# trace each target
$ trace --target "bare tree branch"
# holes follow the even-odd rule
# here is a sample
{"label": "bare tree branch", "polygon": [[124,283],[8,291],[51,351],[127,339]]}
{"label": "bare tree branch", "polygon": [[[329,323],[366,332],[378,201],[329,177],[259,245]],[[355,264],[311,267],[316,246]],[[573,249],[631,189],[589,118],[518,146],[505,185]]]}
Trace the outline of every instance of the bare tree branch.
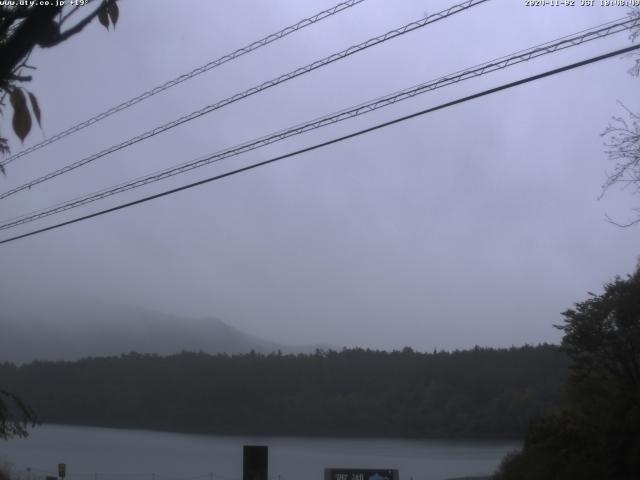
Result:
{"label": "bare tree branch", "polygon": [[5,439],[17,436],[25,436],[28,434],[27,429],[30,426],[34,426],[39,423],[34,411],[19,397],[15,393],[0,389],[0,437]]}
{"label": "bare tree branch", "polygon": [[[626,116],[614,116],[609,124],[601,135],[606,138],[604,144],[606,148],[605,152],[609,160],[614,163],[613,170],[606,173],[607,177],[598,198],[601,199],[613,185],[621,185],[622,189],[635,188],[635,194],[640,193],[640,113],[634,112],[618,100],[619,105],[625,110]],[[640,224],[640,208],[632,209],[636,214],[636,218],[625,223],[621,223],[613,220],[606,214],[606,221],[620,227],[627,227]],[[636,77],[640,77],[640,55],[636,53],[628,55],[634,59],[634,64],[629,70],[629,74]],[[634,42],[640,38],[640,25],[630,31],[629,39]],[[628,16],[633,19],[640,19],[640,6],[629,10]]]}
{"label": "bare tree branch", "polygon": [[626,223],[621,223],[614,220],[607,214],[605,214],[606,220],[607,222],[619,227],[623,228],[627,228],[635,225],[640,224],[640,208],[634,208],[633,211],[637,211],[638,215],[634,220],[630,220]]}
{"label": "bare tree branch", "polygon": [[600,136],[608,138],[604,144],[607,148],[606,153],[610,161],[616,162],[612,172],[607,174],[607,179],[603,187],[603,191],[601,196],[613,185],[617,183],[625,177],[640,178],[640,114],[634,112],[625,106],[622,102],[618,102],[627,113],[628,119],[621,117],[612,117],[612,121]]}

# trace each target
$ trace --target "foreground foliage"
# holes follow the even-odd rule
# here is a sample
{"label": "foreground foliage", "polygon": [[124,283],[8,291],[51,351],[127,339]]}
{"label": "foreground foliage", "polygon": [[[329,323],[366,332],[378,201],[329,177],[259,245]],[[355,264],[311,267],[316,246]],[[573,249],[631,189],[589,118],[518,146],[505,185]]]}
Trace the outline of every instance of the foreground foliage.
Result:
{"label": "foreground foliage", "polygon": [[22,437],[27,436],[29,427],[35,426],[38,422],[35,412],[17,395],[6,390],[0,389],[0,439],[5,440],[15,437]]}
{"label": "foreground foliage", "polygon": [[558,327],[565,332],[562,346],[572,360],[568,382],[569,403],[562,412],[538,418],[531,423],[526,436],[523,451],[506,458],[495,478],[499,480],[553,480],[594,479],[624,480],[640,478],[640,264],[634,274],[625,279],[618,278],[606,285],[603,294],[576,304],[576,308],[565,311],[565,323]]}
{"label": "foreground foliage", "polygon": [[[119,15],[119,8],[115,0],[101,0],[98,7],[87,13],[92,7],[82,8],[90,2],[66,2],[58,1],[40,2],[24,1],[0,2],[0,114],[4,114],[5,96],[9,96],[9,102],[13,111],[12,124],[14,132],[23,142],[31,130],[33,118],[41,125],[41,109],[35,95],[23,87],[24,83],[32,81],[32,76],[26,73],[36,69],[27,63],[32,51],[37,47],[45,49],[59,45],[78,34],[97,17],[100,23],[108,29],[111,24],[115,28]],[[9,153],[9,140],[0,133],[0,156]],[[0,172],[5,173],[4,163],[0,163]],[[77,15],[78,9],[86,15]]]}
{"label": "foreground foliage", "polygon": [[567,357],[555,345],[496,350],[477,348],[473,350],[424,354],[406,348],[402,351],[386,352],[357,349],[325,352],[318,351],[315,355],[261,355],[251,354],[234,356],[185,353],[167,357],[133,354],[116,357],[87,359],[75,362],[37,362],[19,367],[9,364],[0,365],[0,381],[28,399],[45,422],[144,428],[178,431],[249,434],[406,436],[411,437],[448,436],[522,436],[530,416],[542,414],[559,405],[568,367]]}

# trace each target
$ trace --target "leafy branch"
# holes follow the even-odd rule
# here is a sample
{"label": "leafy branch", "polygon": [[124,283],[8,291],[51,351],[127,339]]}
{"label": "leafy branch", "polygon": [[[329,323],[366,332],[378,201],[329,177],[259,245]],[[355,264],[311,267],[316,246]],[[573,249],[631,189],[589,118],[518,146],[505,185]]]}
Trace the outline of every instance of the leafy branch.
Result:
{"label": "leafy branch", "polygon": [[[41,125],[42,113],[38,100],[34,94],[19,85],[31,81],[33,76],[22,73],[24,69],[34,69],[26,63],[31,52],[35,47],[48,48],[58,45],[79,33],[96,18],[108,31],[111,25],[114,29],[119,19],[119,8],[115,0],[101,0],[97,7],[83,17],[78,19],[79,6],[68,7],[60,6],[25,5],[13,6],[0,6],[0,115],[5,107],[4,99],[8,96],[13,111],[12,124],[13,130],[22,143],[30,132],[34,119]],[[10,153],[8,139],[0,134],[0,156]],[[77,21],[72,26],[66,26],[72,18]],[[0,163],[0,172],[5,173],[4,168]],[[87,0],[84,6],[92,1]]]}

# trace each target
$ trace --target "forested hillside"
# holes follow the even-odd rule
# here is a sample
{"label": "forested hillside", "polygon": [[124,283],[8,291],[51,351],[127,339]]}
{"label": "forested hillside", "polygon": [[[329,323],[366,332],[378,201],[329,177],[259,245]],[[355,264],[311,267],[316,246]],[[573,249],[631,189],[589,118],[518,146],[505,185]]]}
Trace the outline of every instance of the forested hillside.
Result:
{"label": "forested hillside", "polygon": [[84,359],[76,362],[36,362],[21,366],[0,364],[0,383],[26,398],[44,422],[143,428],[177,431],[248,434],[327,435],[432,437],[451,436],[518,436],[522,434],[530,418],[559,406],[567,373],[567,359],[556,346],[543,345],[499,350],[477,348],[469,351],[418,353],[407,348],[393,353],[358,349],[322,352],[311,355],[251,354],[234,356],[187,353],[164,357],[131,353],[118,357]]}

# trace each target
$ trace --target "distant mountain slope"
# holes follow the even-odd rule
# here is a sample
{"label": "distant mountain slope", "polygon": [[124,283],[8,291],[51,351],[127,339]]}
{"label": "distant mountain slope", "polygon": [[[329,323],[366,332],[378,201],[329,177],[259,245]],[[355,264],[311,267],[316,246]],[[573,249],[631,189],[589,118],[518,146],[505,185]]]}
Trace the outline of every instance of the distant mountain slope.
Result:
{"label": "distant mountain slope", "polygon": [[184,350],[211,353],[247,353],[253,350],[264,354],[279,350],[285,353],[313,352],[315,346],[292,347],[260,339],[247,334],[214,317],[196,319],[178,317],[129,306],[101,304],[97,302],[71,303],[57,302],[47,306],[35,306],[25,305],[0,312],[0,362],[24,363],[34,360],[74,360],[85,357],[111,356],[129,352],[166,354],[173,354]]}

